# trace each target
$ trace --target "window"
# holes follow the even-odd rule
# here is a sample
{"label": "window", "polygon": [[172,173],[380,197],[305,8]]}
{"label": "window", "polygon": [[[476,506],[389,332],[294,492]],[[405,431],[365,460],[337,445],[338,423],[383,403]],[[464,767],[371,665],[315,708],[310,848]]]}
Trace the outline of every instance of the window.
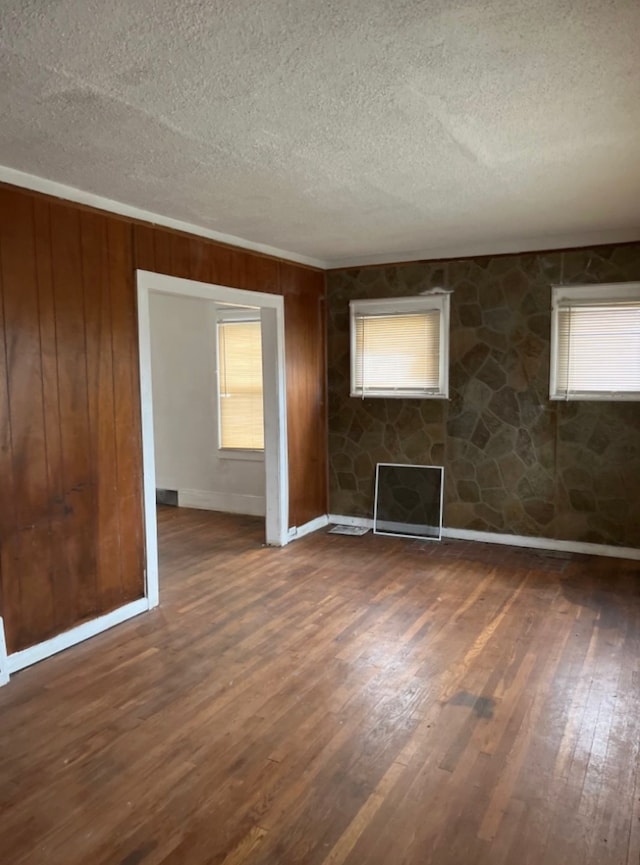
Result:
{"label": "window", "polygon": [[229,312],[219,312],[217,328],[218,356],[218,391],[219,445],[220,449],[247,450],[264,450],[261,322],[255,319],[256,311],[251,311],[252,320],[247,320],[245,311]]}
{"label": "window", "polygon": [[552,294],[552,317],[550,399],[581,400],[640,400],[640,282],[604,285],[571,287],[554,287]]}
{"label": "window", "polygon": [[440,292],[424,296],[394,299],[355,301],[350,302],[351,336],[351,396],[378,397],[446,398],[448,394],[448,359],[449,293]]}

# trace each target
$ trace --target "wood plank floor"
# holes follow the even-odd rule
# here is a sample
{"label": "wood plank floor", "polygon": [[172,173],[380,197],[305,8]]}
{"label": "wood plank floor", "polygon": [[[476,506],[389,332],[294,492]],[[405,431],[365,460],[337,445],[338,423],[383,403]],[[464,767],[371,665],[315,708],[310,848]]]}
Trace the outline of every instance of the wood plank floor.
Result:
{"label": "wood plank floor", "polygon": [[427,865],[634,863],[640,860],[638,761],[640,740],[640,570],[636,562],[541,554],[503,547],[453,542],[437,544],[378,537],[352,538],[319,532],[282,549],[263,548],[261,520],[162,507],[159,511],[162,607],[15,676],[0,693],[0,859],[4,865],[289,865]]}

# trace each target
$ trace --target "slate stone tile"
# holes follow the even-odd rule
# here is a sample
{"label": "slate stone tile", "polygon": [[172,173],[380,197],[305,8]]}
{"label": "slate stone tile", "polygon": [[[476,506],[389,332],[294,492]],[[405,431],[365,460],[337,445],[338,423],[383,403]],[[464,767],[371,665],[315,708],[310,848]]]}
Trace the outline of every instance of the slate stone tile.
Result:
{"label": "slate stone tile", "polygon": [[[371,515],[373,502],[373,477],[375,462],[418,462],[445,466],[446,492],[445,522],[450,526],[582,540],[640,547],[640,413],[637,403],[596,402],[551,402],[548,397],[551,285],[560,283],[575,284],[640,280],[640,243],[591,249],[463,259],[331,272],[327,277],[328,315],[328,379],[330,434],[330,509],[340,514]],[[349,298],[408,296],[435,285],[453,289],[450,366],[451,400],[356,400],[349,397]]]}

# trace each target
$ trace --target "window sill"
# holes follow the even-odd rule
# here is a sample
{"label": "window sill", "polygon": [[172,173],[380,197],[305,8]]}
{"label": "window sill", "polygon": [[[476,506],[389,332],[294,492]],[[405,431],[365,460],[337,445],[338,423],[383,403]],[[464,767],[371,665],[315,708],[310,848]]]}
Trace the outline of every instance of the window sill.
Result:
{"label": "window sill", "polygon": [[246,461],[264,461],[264,450],[237,449],[231,448],[219,448],[217,454],[219,459]]}
{"label": "window sill", "polygon": [[578,392],[567,394],[550,394],[550,401],[561,402],[592,401],[625,402],[640,401],[640,393],[636,392],[621,393],[583,392]]}
{"label": "window sill", "polygon": [[448,394],[442,393],[421,393],[397,391],[380,391],[378,392],[369,392],[365,393],[357,392],[351,392],[350,397],[362,400],[363,399],[395,398],[400,399],[417,399],[422,400],[427,399],[431,400],[435,399],[444,400],[449,400]]}

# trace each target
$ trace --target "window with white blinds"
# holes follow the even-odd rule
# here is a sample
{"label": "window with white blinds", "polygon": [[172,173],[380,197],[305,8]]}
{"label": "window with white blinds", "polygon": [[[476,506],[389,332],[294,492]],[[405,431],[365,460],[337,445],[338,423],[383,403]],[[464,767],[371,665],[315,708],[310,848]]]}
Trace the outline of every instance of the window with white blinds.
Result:
{"label": "window with white blinds", "polygon": [[438,294],[424,297],[351,302],[351,395],[361,397],[391,397],[446,398],[448,389],[448,330],[449,294]]}
{"label": "window with white blinds", "polygon": [[640,284],[612,284],[608,285],[573,287],[557,287],[553,289],[551,378],[550,395],[552,399],[581,400],[640,400]]}
{"label": "window with white blinds", "polygon": [[219,419],[219,447],[225,449],[264,450],[263,391],[261,328],[260,321],[222,321],[217,324],[218,346],[218,397]]}

